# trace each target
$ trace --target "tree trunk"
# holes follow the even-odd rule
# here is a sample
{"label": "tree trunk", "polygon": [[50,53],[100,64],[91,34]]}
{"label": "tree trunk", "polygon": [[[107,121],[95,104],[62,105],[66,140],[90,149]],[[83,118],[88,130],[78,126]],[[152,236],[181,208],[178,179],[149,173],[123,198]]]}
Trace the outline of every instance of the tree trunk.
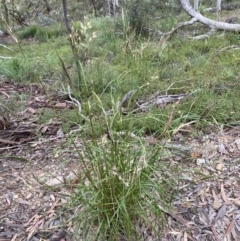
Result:
{"label": "tree trunk", "polygon": [[63,13],[64,15],[65,24],[69,34],[71,34],[71,29],[68,21],[67,14],[67,5],[66,0],[62,0]]}
{"label": "tree trunk", "polygon": [[240,24],[232,24],[221,22],[215,21],[205,17],[201,14],[200,13],[195,11],[192,7],[188,0],[180,0],[182,8],[186,11],[185,12],[193,18],[205,25],[206,25],[212,29],[217,30],[224,30],[240,32]]}
{"label": "tree trunk", "polygon": [[199,0],[194,0],[194,10],[197,11],[198,11]]}
{"label": "tree trunk", "polygon": [[52,9],[49,4],[48,0],[44,0],[44,1],[46,8],[47,12],[50,13]]}
{"label": "tree trunk", "polygon": [[97,12],[96,7],[95,0],[91,0],[92,2],[93,7],[94,11],[94,14],[96,18],[97,16]]}
{"label": "tree trunk", "polygon": [[83,80],[83,77],[81,65],[76,48],[75,43],[74,44],[71,38],[71,35],[72,31],[68,21],[67,14],[67,4],[66,0],[62,0],[63,14],[64,14],[65,24],[69,34],[70,38],[70,44],[76,67],[77,75],[78,73],[78,85],[82,84]]}
{"label": "tree trunk", "polygon": [[108,0],[108,6],[109,16],[115,16],[116,14],[116,9],[118,6],[118,0]]}
{"label": "tree trunk", "polygon": [[216,5],[217,11],[217,21],[219,21],[219,17],[221,9],[221,0],[217,0],[217,7]]}

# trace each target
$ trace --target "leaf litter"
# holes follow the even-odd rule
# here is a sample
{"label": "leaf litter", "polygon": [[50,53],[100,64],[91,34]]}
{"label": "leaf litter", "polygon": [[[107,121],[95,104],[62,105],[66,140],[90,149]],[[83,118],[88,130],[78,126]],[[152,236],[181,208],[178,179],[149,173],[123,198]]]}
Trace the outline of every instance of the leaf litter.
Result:
{"label": "leaf litter", "polygon": [[[34,121],[38,108],[72,108],[70,103],[61,99],[58,95],[46,96],[41,86],[35,84],[26,86],[4,82],[0,87],[0,93],[5,93],[1,96],[6,101],[14,94],[28,93],[30,97],[22,109],[10,117],[8,125],[1,124],[0,139],[0,240],[23,240],[36,241],[45,240],[66,241],[75,240],[73,234],[76,227],[73,221],[75,210],[70,210],[66,204],[81,173],[81,168],[78,163],[78,154],[74,152],[74,147],[67,143],[65,135],[60,128],[61,123],[56,120],[52,120],[41,126]],[[240,240],[240,187],[239,183],[240,169],[240,129],[237,127],[218,130],[199,137],[188,135],[180,128],[175,132],[171,140],[165,143],[162,159],[174,166],[178,166],[178,174],[171,174],[178,182],[176,193],[171,204],[172,210],[163,210],[167,218],[167,226],[160,238],[156,238],[147,228],[142,226],[139,230],[142,234],[142,240],[176,241],[199,240],[203,241],[214,240]],[[151,137],[144,137],[146,145],[161,144],[160,140],[155,140]],[[80,138],[76,138],[75,143],[78,147],[82,148],[82,142]]]}

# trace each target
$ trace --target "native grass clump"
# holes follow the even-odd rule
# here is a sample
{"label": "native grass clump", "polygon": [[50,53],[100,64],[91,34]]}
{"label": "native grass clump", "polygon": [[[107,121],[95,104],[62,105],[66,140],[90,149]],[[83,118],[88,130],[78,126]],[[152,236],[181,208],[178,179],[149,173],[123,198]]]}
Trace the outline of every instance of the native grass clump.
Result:
{"label": "native grass clump", "polygon": [[[79,162],[83,169],[83,173],[75,187],[74,194],[71,200],[71,205],[78,209],[75,219],[79,225],[76,232],[81,234],[82,240],[93,240],[99,238],[99,240],[118,240],[122,237],[128,240],[142,240],[144,234],[140,230],[140,226],[144,226],[150,230],[155,237],[160,237],[165,225],[164,211],[168,210],[171,199],[175,191],[174,186],[175,181],[171,175],[167,174],[165,164],[161,162],[161,147],[146,147],[141,138],[141,133],[135,133],[120,131],[116,131],[114,124],[117,120],[120,126],[122,121],[121,114],[117,109],[109,116],[104,109],[102,109],[104,113],[102,116],[104,128],[101,133],[102,138],[96,137],[96,128],[93,124],[91,115],[89,118],[90,131],[92,137],[84,142],[84,146],[81,150],[77,148],[79,156]],[[104,108],[100,99],[95,95],[96,100],[99,104],[100,108]]]}

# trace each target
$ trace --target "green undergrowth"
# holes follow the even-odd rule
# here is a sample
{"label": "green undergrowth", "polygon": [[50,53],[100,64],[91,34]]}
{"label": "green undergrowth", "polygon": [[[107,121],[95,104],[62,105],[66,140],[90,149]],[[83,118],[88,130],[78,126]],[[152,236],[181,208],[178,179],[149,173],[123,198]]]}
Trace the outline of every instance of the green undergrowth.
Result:
{"label": "green undergrowth", "polygon": [[[54,119],[60,120],[69,142],[75,143],[76,137],[80,137],[84,144],[82,149],[75,148],[78,152],[80,165],[84,174],[74,188],[74,194],[71,200],[71,205],[80,209],[76,216],[80,232],[85,240],[119,240],[124,237],[128,240],[143,240],[138,231],[137,224],[144,223],[157,237],[163,231],[165,220],[164,213],[170,204],[176,190],[178,172],[167,164],[161,162],[162,148],[158,145],[145,146],[142,137],[146,135],[161,138],[170,139],[173,132],[188,123],[195,127],[196,133],[206,132],[215,125],[219,126],[226,125],[230,126],[239,123],[240,115],[239,95],[240,91],[240,77],[239,73],[240,55],[240,35],[235,33],[218,32],[203,40],[195,40],[188,38],[209,31],[203,26],[190,26],[175,33],[168,39],[160,39],[149,34],[139,35],[129,25],[129,18],[125,17],[113,19],[107,17],[87,18],[82,22],[73,23],[73,34],[69,36],[58,26],[44,28],[36,26],[18,30],[15,34],[19,39],[19,44],[8,44],[10,50],[0,46],[2,56],[12,59],[0,59],[0,73],[3,79],[25,84],[35,82],[43,84],[53,93],[57,93],[60,101],[71,101],[74,107],[58,110],[53,108],[39,109],[35,116],[38,124],[43,125]],[[139,103],[157,93],[161,95],[186,95],[181,101],[161,106],[152,106],[144,110],[140,110]],[[172,15],[158,21],[153,25],[161,31],[169,31],[180,20]],[[130,90],[132,94],[125,104],[119,108],[119,104]],[[181,19],[184,15],[178,14]]]}
{"label": "green undergrowth", "polygon": [[0,62],[0,74],[4,75],[7,79],[12,80],[19,82],[25,83],[32,82],[38,82],[45,79],[53,77],[58,79],[62,74],[61,69],[57,55],[64,55],[70,62],[70,54],[67,58],[68,53],[70,52],[70,48],[67,44],[68,42],[65,37],[60,37],[44,43],[37,43],[34,41],[29,40],[27,43],[22,43],[20,50],[17,44],[13,44],[9,45],[12,51],[6,50],[8,49],[3,49],[2,54],[5,57],[10,57],[10,59],[5,59]]}
{"label": "green undergrowth", "polygon": [[[172,168],[159,160],[161,153],[161,147],[157,146],[152,146],[146,147],[141,138],[141,130],[134,135],[129,131],[118,131],[114,126],[117,124],[121,130],[124,121],[121,117],[121,113],[116,108],[109,116],[106,111],[102,116],[101,125],[106,127],[106,132],[102,131],[101,139],[98,138],[99,130],[92,118],[95,117],[89,117],[89,137],[84,140],[84,148],[80,150],[76,147],[79,157],[79,162],[82,167],[82,174],[80,179],[74,190],[74,194],[71,200],[71,205],[80,209],[74,220],[79,224],[76,232],[81,234],[82,240],[119,240],[123,238],[129,240],[143,240],[143,233],[139,232],[140,225],[146,225],[155,237],[160,237],[164,229],[166,223],[164,211],[168,209],[175,191],[174,185],[179,181],[169,174],[172,172],[166,172],[166,167]],[[103,104],[96,94],[93,95],[97,104],[104,112]],[[93,106],[89,105],[89,113]],[[174,167],[176,173],[178,168]],[[130,126],[133,118],[129,122]]]}
{"label": "green undergrowth", "polygon": [[41,42],[46,42],[51,39],[54,38],[56,38],[66,34],[67,32],[65,27],[61,25],[56,25],[58,24],[54,25],[50,26],[52,27],[47,26],[45,27],[41,27],[37,25],[35,25],[23,28],[19,28],[15,33],[18,38],[18,39],[22,40],[25,39],[34,38],[36,41]]}
{"label": "green undergrowth", "polygon": [[80,225],[76,231],[81,234],[83,240],[118,240],[122,238],[127,238],[127,240],[142,240],[142,235],[139,231],[139,225],[146,225],[156,237],[160,237],[166,221],[163,210],[167,210],[174,190],[169,177],[162,175],[163,167],[163,163],[158,162],[158,149],[150,148],[147,151],[143,143],[129,139],[122,138],[113,133],[109,133],[110,139],[107,138],[100,143],[96,140],[84,143],[85,149],[79,152],[80,163],[83,167],[83,173],[82,178],[76,186],[74,195],[71,202],[72,206],[80,208],[75,220]]}
{"label": "green undergrowth", "polygon": [[[121,128],[143,130],[150,134],[160,134],[165,127],[171,112],[173,112],[173,118],[169,126],[170,132],[183,122],[196,121],[196,126],[203,128],[210,122],[214,120],[222,124],[231,123],[239,119],[239,108],[237,102],[240,87],[239,72],[240,57],[238,47],[240,40],[239,35],[234,33],[217,33],[204,40],[192,40],[182,34],[182,30],[172,35],[168,41],[139,37],[131,29],[127,29],[125,20],[120,18],[113,21],[104,17],[95,19],[86,19],[83,39],[79,43],[79,60],[82,66],[83,82],[77,84],[78,78],[68,38],[63,32],[59,26],[48,27],[45,31],[53,32],[48,37],[47,41],[30,41],[21,43],[22,53],[17,45],[8,45],[13,51],[3,49],[2,55],[12,57],[12,59],[5,59],[0,61],[0,73],[9,79],[21,82],[40,82],[49,78],[56,78],[54,89],[58,88],[60,92],[67,93],[67,86],[70,80],[72,95],[81,101],[83,115],[89,114],[85,107],[88,103],[93,101],[92,92],[96,93],[102,100],[104,109],[112,110],[112,99],[116,102],[121,100],[125,94],[131,90],[136,90],[128,104],[128,115],[123,115],[123,124]],[[185,94],[190,96],[178,104],[167,106],[163,108],[153,108],[141,113],[133,113],[136,100],[145,98],[158,91],[162,94]],[[37,31],[45,28],[35,26],[17,31],[19,38],[36,37]],[[101,125],[101,108],[92,108],[96,127]],[[78,117],[76,113],[67,118],[62,114],[63,123],[69,122],[74,123]],[[155,24],[163,25],[171,20],[166,18]],[[69,80],[60,61],[59,56],[62,60],[70,78]],[[131,127],[127,124],[129,119],[133,119]],[[79,24],[78,34],[83,30]],[[173,17],[173,24],[177,19]],[[202,28],[199,33],[207,29]],[[192,27],[186,31],[191,31]]]}

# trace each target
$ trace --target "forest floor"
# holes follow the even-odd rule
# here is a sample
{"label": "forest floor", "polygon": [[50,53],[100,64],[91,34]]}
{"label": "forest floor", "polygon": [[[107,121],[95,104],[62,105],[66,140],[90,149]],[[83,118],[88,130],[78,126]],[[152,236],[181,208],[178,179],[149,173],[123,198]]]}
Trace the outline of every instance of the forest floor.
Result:
{"label": "forest floor", "polygon": [[[134,111],[126,131],[133,127],[136,132],[143,133],[141,140],[145,147],[156,146],[161,150],[159,160],[166,165],[166,176],[176,180],[170,210],[163,209],[166,226],[154,233],[152,229],[139,221],[137,229],[142,241],[225,241],[240,240],[240,133],[239,116],[240,110],[239,99],[240,83],[239,68],[240,62],[239,47],[240,39],[237,33],[219,33],[202,41],[192,41],[192,37],[206,32],[206,28],[199,24],[179,31],[177,36],[165,42],[144,40],[136,41],[134,34],[126,32],[126,39],[121,37],[121,20],[115,23],[107,17],[90,20],[93,29],[89,31],[87,41],[83,42],[81,61],[83,62],[85,80],[94,94],[101,97],[101,108],[92,102],[93,114],[98,117],[93,121],[99,133],[98,139],[104,139],[101,118],[102,110],[108,110],[129,91],[138,88],[132,101],[142,97],[146,99],[158,92],[191,96],[192,98],[149,111],[136,116]],[[79,127],[83,122],[75,112],[77,104],[66,94],[67,74],[75,81],[74,63],[66,31],[56,36],[48,37],[47,31],[54,27],[36,29],[39,34],[21,39],[21,49],[24,53],[25,57],[10,35],[2,36],[0,41],[11,49],[3,49],[2,56],[10,56],[9,61],[5,59],[1,62],[0,89],[0,241],[83,241],[82,231],[75,219],[77,213],[81,212],[81,203],[77,208],[69,204],[79,182],[86,180],[80,160],[79,152],[84,146],[89,129],[86,124],[83,136]],[[174,17],[170,16],[157,25],[161,31],[169,31],[178,21],[174,22]],[[222,11],[221,16],[224,21],[239,15],[237,9],[232,13]],[[83,109],[94,99],[90,92],[85,95]],[[32,31],[30,25],[29,29],[19,29],[18,37]],[[80,89],[71,92],[78,99],[84,99],[76,94]],[[169,127],[169,135],[165,135],[165,127]],[[64,88],[64,95],[55,89]],[[95,237],[90,235],[87,241],[93,241]],[[173,110],[175,115],[171,122],[170,116]],[[125,126],[128,116],[123,116]],[[121,236],[121,241],[128,241]],[[39,83],[29,83],[33,80]],[[158,217],[152,217],[153,222]],[[163,138],[156,138],[157,134]]]}
{"label": "forest floor", "polygon": [[[35,121],[39,116],[39,109],[52,108],[62,110],[72,107],[69,101],[64,100],[55,93],[46,96],[41,85],[34,84],[22,85],[9,82],[2,82],[0,86],[0,92],[5,100],[22,93],[28,93],[28,97],[20,111],[11,116],[9,125],[2,123],[3,128],[0,132],[0,241],[15,240],[43,240],[66,241],[74,240],[72,235],[76,230],[72,219],[76,210],[72,210],[66,205],[74,189],[74,185],[81,175],[81,167],[76,147],[81,148],[83,143],[80,135],[74,139],[75,146],[69,141],[68,135],[61,130],[59,120],[50,118],[49,122],[41,125]],[[179,181],[176,194],[173,199],[172,206],[172,211],[166,212],[167,224],[161,239],[156,239],[153,234],[149,233],[148,227],[141,227],[140,231],[144,240],[240,240],[240,187],[239,183],[240,177],[240,130],[239,126],[228,128],[215,127],[206,134],[193,134],[193,126],[189,125],[181,128],[173,135],[166,146],[166,156],[164,160],[167,165],[178,166],[179,171],[176,177]],[[161,144],[161,140],[155,140],[150,136],[145,136],[144,141],[147,145],[153,143]]]}

